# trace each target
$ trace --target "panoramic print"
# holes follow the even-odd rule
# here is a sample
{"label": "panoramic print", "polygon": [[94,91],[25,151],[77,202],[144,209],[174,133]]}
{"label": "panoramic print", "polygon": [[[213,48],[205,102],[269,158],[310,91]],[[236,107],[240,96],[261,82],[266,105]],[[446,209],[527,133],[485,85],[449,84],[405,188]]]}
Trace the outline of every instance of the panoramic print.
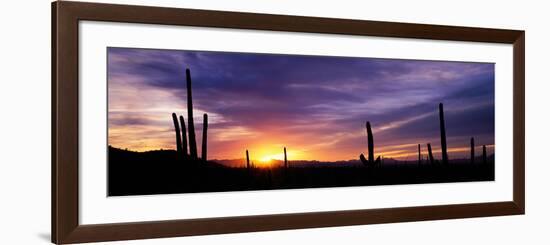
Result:
{"label": "panoramic print", "polygon": [[113,196],[311,188],[483,181],[494,181],[495,150],[495,71],[493,63],[486,63],[301,55],[126,48],[109,47],[107,51],[108,113],[108,195]]}

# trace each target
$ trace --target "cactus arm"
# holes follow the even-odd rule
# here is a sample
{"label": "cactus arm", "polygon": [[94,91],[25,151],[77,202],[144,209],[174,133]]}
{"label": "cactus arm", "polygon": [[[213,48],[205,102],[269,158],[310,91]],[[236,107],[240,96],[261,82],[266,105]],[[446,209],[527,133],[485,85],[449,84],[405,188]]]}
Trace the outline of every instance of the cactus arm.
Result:
{"label": "cactus arm", "polygon": [[176,136],[176,143],[178,156],[180,156],[182,152],[182,145],[180,131],[179,125],[177,117],[175,113],[172,113],[172,117],[174,125]]}

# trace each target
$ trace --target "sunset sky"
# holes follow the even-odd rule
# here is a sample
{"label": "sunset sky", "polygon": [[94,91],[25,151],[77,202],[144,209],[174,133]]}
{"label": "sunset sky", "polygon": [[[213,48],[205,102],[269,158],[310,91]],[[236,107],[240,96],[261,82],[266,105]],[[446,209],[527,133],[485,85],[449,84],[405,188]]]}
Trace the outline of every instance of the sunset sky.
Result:
{"label": "sunset sky", "polygon": [[[248,148],[252,159],[281,159],[283,147],[287,147],[289,159],[330,161],[358,159],[360,153],[367,153],[366,121],[370,121],[373,128],[376,155],[412,160],[417,158],[417,144],[421,144],[423,153],[427,152],[425,144],[431,142],[436,158],[440,148],[438,108],[440,102],[444,103],[449,153],[450,159],[469,156],[469,138],[474,137],[477,145],[487,144],[489,155],[494,149],[494,64],[342,57],[283,55],[217,52],[108,48],[108,95],[109,145],[136,151],[163,149],[175,149],[175,136],[171,114],[175,112],[187,119],[186,102],[185,69],[190,68],[193,82],[193,96],[195,123],[199,154],[202,131],[202,113],[209,115],[208,159],[241,159]],[[475,150],[481,155],[481,147]]]}

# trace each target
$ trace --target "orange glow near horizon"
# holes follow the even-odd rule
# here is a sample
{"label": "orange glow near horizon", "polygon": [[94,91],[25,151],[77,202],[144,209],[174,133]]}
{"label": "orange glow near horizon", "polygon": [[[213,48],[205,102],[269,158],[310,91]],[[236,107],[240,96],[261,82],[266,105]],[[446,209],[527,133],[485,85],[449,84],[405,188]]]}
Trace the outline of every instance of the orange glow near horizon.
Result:
{"label": "orange glow near horizon", "polygon": [[[287,161],[306,160],[331,161],[344,161],[358,159],[358,155],[362,153],[367,154],[366,146],[361,146],[356,149],[350,149],[346,152],[342,152],[336,155],[334,151],[330,151],[323,147],[319,148],[303,146],[299,148],[295,145],[287,147]],[[284,153],[282,144],[268,143],[261,140],[257,140],[248,149],[251,160],[265,166],[270,164],[274,161],[284,161]],[[380,156],[384,158],[391,158],[401,160],[412,160],[418,158],[417,144],[402,144],[398,145],[382,146],[375,149],[375,157]],[[123,144],[110,144],[114,147],[140,152],[164,149],[165,150],[173,150],[173,143],[160,140],[156,140],[152,145],[152,140],[136,139],[133,145],[128,146]],[[223,147],[223,150],[218,150],[219,155],[211,155],[208,159],[243,159],[247,148],[239,146]],[[448,153],[452,155],[454,153],[461,156],[469,154],[470,147],[448,147]],[[436,158],[441,154],[441,150],[438,145],[433,145],[432,152]],[[421,154],[424,159],[428,154],[426,145],[422,145]],[[494,145],[486,145],[488,154],[494,153]],[[109,143],[116,143],[116,134],[114,131]],[[481,145],[475,147],[476,155],[481,155]],[[201,142],[200,137],[197,137],[197,142]],[[171,135],[171,132],[167,133]]]}
{"label": "orange glow near horizon", "polygon": [[[279,152],[281,153],[277,153],[262,155],[258,160],[262,162],[268,162],[274,160],[284,161],[284,152]],[[298,154],[294,151],[287,151],[287,160],[292,158],[293,159],[298,160],[300,154]]]}

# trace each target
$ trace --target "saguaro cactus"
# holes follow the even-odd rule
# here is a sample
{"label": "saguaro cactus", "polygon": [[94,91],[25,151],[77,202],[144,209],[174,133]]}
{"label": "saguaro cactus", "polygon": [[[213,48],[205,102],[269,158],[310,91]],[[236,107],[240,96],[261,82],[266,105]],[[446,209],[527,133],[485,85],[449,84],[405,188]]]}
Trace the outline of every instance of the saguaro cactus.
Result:
{"label": "saguaro cactus", "polygon": [[421,148],[420,144],[418,144],[418,164],[420,165],[422,161]]}
{"label": "saguaro cactus", "polygon": [[432,152],[431,144],[429,143],[427,144],[428,152],[428,157],[431,165],[435,164],[434,163],[434,160]]}
{"label": "saguaro cactus", "polygon": [[360,159],[362,163],[366,166],[373,166],[380,165],[380,161],[375,161],[374,156],[374,146],[373,135],[370,123],[368,120],[366,123],[367,136],[368,142],[368,159],[366,159],[364,155],[360,153]]}
{"label": "saguaro cactus", "polygon": [[186,68],[187,93],[187,102],[188,122],[188,126],[189,146],[190,154],[191,158],[196,159],[197,159],[198,155],[197,154],[197,148],[195,136],[195,132],[193,116],[192,90],[191,81],[191,77],[190,70]]}
{"label": "saguaro cactus", "polygon": [[374,161],[374,147],[373,136],[370,123],[368,120],[366,123],[367,136],[368,140],[368,160],[371,165]]}
{"label": "saguaro cactus", "polygon": [[483,145],[483,164],[487,164],[487,160],[486,147],[487,146]]}
{"label": "saguaro cactus", "polygon": [[182,142],[182,148],[184,157],[188,158],[188,150],[187,135],[185,123],[183,116],[180,115],[179,119],[180,121],[181,126]]}
{"label": "saguaro cactus", "polygon": [[249,154],[248,150],[246,150],[246,165],[247,169],[250,169],[250,165]]}
{"label": "saguaro cactus", "polygon": [[202,160],[205,161],[207,160],[207,137],[208,121],[208,117],[206,113],[203,116],[203,121],[202,140],[202,148],[201,152],[202,156]]}
{"label": "saguaro cactus", "polygon": [[178,119],[175,113],[172,113],[172,117],[175,129],[176,137],[176,143],[178,156],[181,156],[182,152],[182,143],[181,139],[179,123],[178,124]]}
{"label": "saguaro cactus", "polygon": [[443,105],[441,102],[439,105],[439,112],[440,130],[441,142],[442,160],[443,164],[448,164],[447,145],[446,138],[446,134],[444,116]]}
{"label": "saguaro cactus", "polygon": [[471,152],[470,157],[471,157],[471,161],[470,161],[472,165],[475,161],[475,149],[474,140],[473,136],[470,140],[470,148]]}
{"label": "saguaro cactus", "polygon": [[287,168],[288,168],[287,154],[286,147],[284,147],[284,167]]}

